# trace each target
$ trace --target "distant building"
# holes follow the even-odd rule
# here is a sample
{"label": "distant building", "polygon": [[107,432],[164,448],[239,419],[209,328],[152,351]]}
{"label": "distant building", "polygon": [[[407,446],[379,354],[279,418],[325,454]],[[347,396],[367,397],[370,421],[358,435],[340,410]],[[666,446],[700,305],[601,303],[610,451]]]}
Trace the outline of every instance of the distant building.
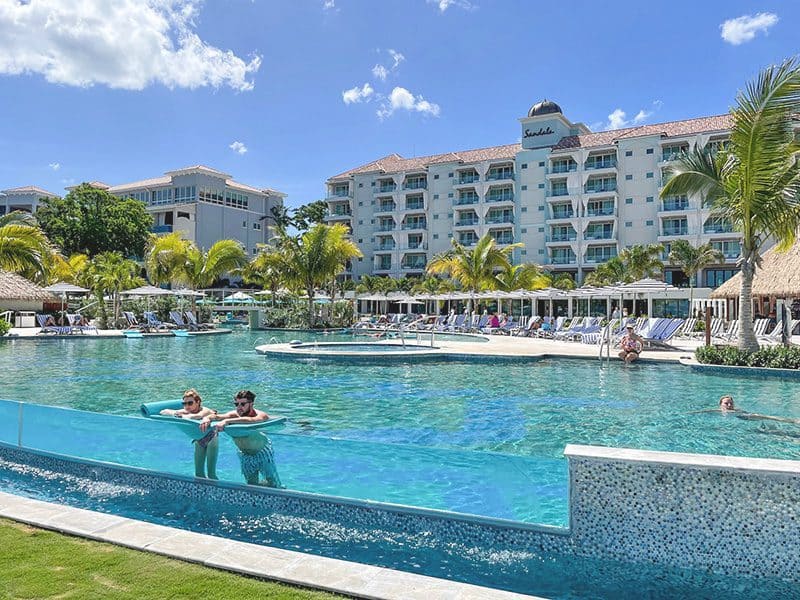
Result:
{"label": "distant building", "polygon": [[681,152],[694,146],[718,148],[729,139],[730,116],[722,115],[593,133],[583,124],[569,121],[555,102],[545,101],[535,104],[521,120],[521,143],[407,159],[395,153],[332,177],[327,182],[328,222],[346,222],[365,257],[351,266],[348,276],[358,277],[362,275],[419,276],[432,256],[449,248],[452,238],[469,247],[487,232],[501,244],[524,242],[525,248],[514,252],[514,262],[533,262],[546,265],[554,272],[566,272],[578,280],[629,245],[663,243],[667,282],[685,284],[685,275],[666,261],[671,241],[685,239],[696,245],[709,242],[724,253],[724,260],[701,273],[698,285],[716,287],[739,270],[734,266],[740,253],[740,237],[725,220],[711,217],[701,198],[690,196],[659,197],[668,164]]}
{"label": "distant building", "polygon": [[[276,190],[257,188],[234,181],[231,176],[215,169],[199,165],[165,173],[166,176],[113,186],[97,181],[89,182],[91,186],[101,189],[121,198],[132,198],[143,202],[154,219],[153,233],[182,232],[184,238],[192,241],[205,250],[220,239],[237,239],[249,255],[257,254],[257,244],[267,243],[273,235],[272,208],[281,206],[286,195]],[[0,195],[0,214],[17,209],[35,213],[40,198],[57,196],[40,188],[31,186],[3,191]]]}
{"label": "distant building", "polygon": [[0,215],[6,214],[13,211],[21,211],[30,213],[34,213],[38,207],[39,199],[47,197],[57,197],[57,195],[35,186],[27,186],[4,190],[0,190]]}

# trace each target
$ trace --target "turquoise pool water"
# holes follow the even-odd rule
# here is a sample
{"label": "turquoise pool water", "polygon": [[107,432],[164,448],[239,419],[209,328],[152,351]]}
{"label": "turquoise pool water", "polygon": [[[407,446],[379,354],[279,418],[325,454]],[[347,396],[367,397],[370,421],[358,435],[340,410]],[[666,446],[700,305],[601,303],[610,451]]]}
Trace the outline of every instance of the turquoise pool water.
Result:
{"label": "turquoise pool water", "polygon": [[[775,378],[736,378],[698,373],[683,367],[663,364],[607,365],[594,360],[549,359],[536,362],[489,363],[413,362],[381,366],[276,361],[254,353],[253,346],[274,336],[279,340],[353,341],[352,336],[314,336],[292,333],[237,332],[225,336],[198,338],[109,339],[14,341],[0,343],[0,398],[123,415],[135,415],[141,402],[178,397],[185,388],[196,387],[210,407],[229,408],[236,389],[253,389],[260,407],[289,418],[288,425],[275,441],[276,453],[297,489],[313,490],[321,485],[326,493],[365,494],[378,487],[381,495],[370,498],[562,525],[566,522],[566,467],[561,455],[567,442],[661,450],[800,459],[800,426],[752,421],[696,411],[715,407],[720,394],[732,393],[740,407],[751,412],[799,418],[800,381]],[[523,469],[511,468],[491,480],[481,481],[481,471],[493,468],[483,454],[463,453],[447,461],[468,463],[449,497],[442,489],[428,494],[419,483],[442,457],[436,451],[485,451],[530,462]],[[303,447],[316,456],[329,452],[331,440],[341,443],[349,462],[337,471],[335,462],[317,472],[301,469]],[[399,454],[415,465],[414,484],[403,484],[403,465],[388,458]],[[510,499],[494,503],[487,488],[507,479]],[[514,485],[523,485],[545,498],[529,505],[520,500]],[[139,459],[136,447],[122,448],[117,455],[119,461]],[[445,476],[449,468],[445,462],[429,473],[429,480]],[[181,457],[175,468],[190,469]],[[229,478],[238,478],[234,467]]]}

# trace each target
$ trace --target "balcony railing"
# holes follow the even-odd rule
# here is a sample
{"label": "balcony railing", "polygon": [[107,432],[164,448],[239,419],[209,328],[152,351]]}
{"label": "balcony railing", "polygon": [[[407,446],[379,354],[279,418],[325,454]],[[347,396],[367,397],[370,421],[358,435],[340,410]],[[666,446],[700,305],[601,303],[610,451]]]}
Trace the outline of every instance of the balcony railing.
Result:
{"label": "balcony railing", "polygon": [[733,229],[731,225],[724,225],[717,224],[713,225],[704,225],[703,231],[707,234],[732,233]]}
{"label": "balcony railing", "polygon": [[461,197],[454,199],[454,205],[459,206],[477,204],[479,201],[479,197],[476,195],[472,196],[467,196]]}
{"label": "balcony railing", "polygon": [[493,194],[489,193],[491,194],[487,194],[485,198],[486,202],[498,202],[513,201],[514,198],[512,193]]}
{"label": "balcony railing", "polygon": [[375,212],[392,212],[396,209],[396,205],[393,203],[387,203],[383,204],[380,204],[376,206]]}
{"label": "balcony railing", "polygon": [[571,163],[565,164],[553,165],[545,170],[547,174],[556,174],[572,172],[577,171],[577,163]]}
{"label": "balcony railing", "polygon": [[413,181],[411,182],[407,182],[403,184],[403,189],[406,190],[427,189],[427,181]]}
{"label": "balcony railing", "polygon": [[587,230],[584,236],[584,240],[608,240],[614,238],[613,232],[598,231]]}
{"label": "balcony railing", "polygon": [[421,211],[425,209],[424,204],[424,202],[420,202],[418,203],[407,203],[405,207],[405,210],[419,210]]}
{"label": "balcony railing", "polygon": [[663,162],[667,162],[676,160],[684,154],[689,149],[678,151],[662,151],[662,155],[661,160]]}
{"label": "balcony railing", "polygon": [[584,193],[594,193],[609,192],[616,191],[617,187],[616,183],[607,183],[605,184],[596,184],[592,185],[588,184],[584,187]]}
{"label": "balcony railing", "polygon": [[401,268],[404,270],[421,270],[425,269],[426,265],[426,261],[414,261],[416,262],[401,263]]}
{"label": "balcony railing", "polygon": [[171,233],[173,230],[173,225],[154,225],[150,231],[155,234],[167,233]]}
{"label": "balcony railing", "polygon": [[564,187],[559,187],[557,188],[552,188],[546,192],[546,196],[553,197],[568,196],[569,192],[568,188]]}
{"label": "balcony railing", "polygon": [[427,250],[427,244],[420,242],[410,243],[406,245],[398,247],[401,250]]}
{"label": "balcony railing", "polygon": [[413,221],[411,222],[404,222],[402,225],[402,230],[427,229],[427,221]]}
{"label": "balcony railing", "polygon": [[587,162],[583,165],[585,170],[594,170],[610,168],[614,168],[617,166],[617,162],[614,158],[614,160],[599,161],[593,162]]}
{"label": "balcony railing", "polygon": [[352,212],[349,210],[335,210],[329,212],[329,217],[339,217],[352,216]]}
{"label": "balcony railing", "polygon": [[663,227],[661,235],[664,236],[680,236],[689,234],[689,229],[687,225],[683,227]]}
{"label": "balcony railing", "polygon": [[586,212],[586,216],[591,217],[606,216],[610,216],[614,215],[615,211],[613,206],[597,208],[587,208]]}
{"label": "balcony railing", "polygon": [[494,217],[487,216],[485,220],[486,224],[514,224],[514,218],[511,214],[506,216],[492,216]]}
{"label": "balcony railing", "polygon": [[374,246],[374,250],[379,251],[391,251],[395,249],[396,245],[393,243],[389,244],[385,243],[381,243]]}
{"label": "balcony railing", "polygon": [[513,172],[491,172],[491,171],[487,174],[486,179],[488,181],[511,180],[515,179]]}
{"label": "balcony railing", "polygon": [[463,246],[468,247],[476,245],[478,241],[478,237],[471,237],[467,238],[459,238],[458,242]]}
{"label": "balcony railing", "polygon": [[584,258],[584,262],[589,263],[602,263],[607,261],[617,256],[617,252],[610,253],[586,254]]}
{"label": "balcony railing", "polygon": [[557,219],[574,218],[574,211],[570,210],[566,211],[555,211],[555,209],[552,213],[552,219]]}
{"label": "balcony railing", "polygon": [[459,176],[456,182],[457,185],[461,185],[474,183],[480,180],[479,174],[469,175]]}
{"label": "balcony railing", "polygon": [[513,235],[506,235],[504,236],[492,236],[496,243],[499,244],[510,244],[514,243]]}
{"label": "balcony railing", "polygon": [[376,271],[387,271],[391,270],[391,263],[379,263],[375,268]]}
{"label": "balcony railing", "polygon": [[378,193],[390,193],[396,191],[398,185],[394,184],[390,184],[392,185],[387,185],[379,186],[377,190]]}
{"label": "balcony railing", "polygon": [[571,264],[576,264],[578,258],[574,255],[568,255],[566,256],[556,255],[549,258],[550,264],[560,265]]}
{"label": "balcony railing", "polygon": [[389,231],[393,231],[396,229],[396,225],[393,223],[389,224],[385,223],[380,223],[375,225],[375,231],[381,232],[382,231],[384,232]]}
{"label": "balcony railing", "polygon": [[663,200],[662,205],[662,211],[676,211],[687,210],[691,207],[687,198],[683,200]]}
{"label": "balcony railing", "polygon": [[478,225],[479,221],[479,217],[473,217],[475,218],[467,219],[462,219],[458,220],[455,224],[455,226],[471,226]]}
{"label": "balcony railing", "polygon": [[577,236],[577,232],[573,232],[569,233],[562,233],[546,236],[546,242],[567,242],[576,240]]}
{"label": "balcony railing", "polygon": [[332,192],[329,197],[334,198],[349,198],[350,194],[349,190],[338,190]]}

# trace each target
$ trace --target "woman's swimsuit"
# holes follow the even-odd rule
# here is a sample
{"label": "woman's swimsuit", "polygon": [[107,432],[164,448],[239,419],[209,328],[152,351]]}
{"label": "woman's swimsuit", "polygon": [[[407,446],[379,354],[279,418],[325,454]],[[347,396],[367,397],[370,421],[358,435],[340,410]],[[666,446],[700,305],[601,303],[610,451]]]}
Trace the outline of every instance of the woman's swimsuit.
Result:
{"label": "woman's swimsuit", "polygon": [[621,346],[623,350],[629,353],[634,353],[638,355],[640,352],[640,348],[639,343],[637,340],[630,338],[623,338]]}

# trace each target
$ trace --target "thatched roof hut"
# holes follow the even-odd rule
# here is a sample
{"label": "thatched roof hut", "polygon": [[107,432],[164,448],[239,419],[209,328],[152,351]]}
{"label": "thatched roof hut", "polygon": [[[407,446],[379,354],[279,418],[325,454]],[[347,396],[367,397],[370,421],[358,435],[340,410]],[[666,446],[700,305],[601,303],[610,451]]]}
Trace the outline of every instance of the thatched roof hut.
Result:
{"label": "thatched roof hut", "polygon": [[[762,265],[755,270],[752,293],[753,297],[794,298],[800,298],[800,239],[788,251],[782,252],[773,247],[762,255]],[[741,283],[741,273],[738,273],[712,292],[711,298],[739,298]]]}
{"label": "thatched roof hut", "polygon": [[21,276],[4,270],[0,270],[0,306],[6,307],[10,304],[19,302],[8,302],[11,301],[19,301],[41,303],[58,299],[51,293]]}

